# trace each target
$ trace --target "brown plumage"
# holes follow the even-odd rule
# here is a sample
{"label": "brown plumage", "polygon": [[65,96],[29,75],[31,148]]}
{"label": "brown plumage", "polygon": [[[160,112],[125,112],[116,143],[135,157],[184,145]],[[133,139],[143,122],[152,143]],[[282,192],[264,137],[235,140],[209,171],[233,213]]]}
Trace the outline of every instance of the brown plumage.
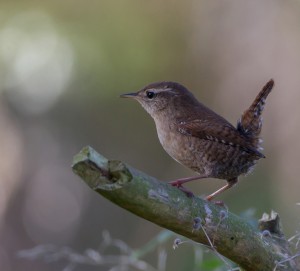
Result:
{"label": "brown plumage", "polygon": [[271,91],[274,85],[274,81],[270,80],[263,88],[256,98],[252,104],[242,115],[239,121],[238,120],[237,128],[239,132],[252,139],[252,143],[256,148],[260,148],[260,144],[262,141],[259,137],[261,131],[262,125],[262,117],[261,115],[264,108],[265,102],[267,97]]}
{"label": "brown plumage", "polygon": [[261,114],[267,97],[274,85],[274,81],[270,80],[258,95],[252,104],[242,115],[238,123],[236,128],[222,117],[201,103],[183,86],[174,82],[160,82],[151,84],[136,93],[125,94],[120,97],[130,97],[136,99],[153,118],[155,122],[158,135],[160,142],[167,153],[177,161],[198,173],[199,176],[180,179],[169,183],[179,188],[188,194],[192,194],[181,184],[192,180],[211,177],[214,178],[224,179],[228,182],[225,186],[208,196],[207,199],[210,200],[225,190],[236,184],[240,175],[248,173],[259,159],[265,157],[260,151],[261,140],[259,137],[262,125],[262,119]]}

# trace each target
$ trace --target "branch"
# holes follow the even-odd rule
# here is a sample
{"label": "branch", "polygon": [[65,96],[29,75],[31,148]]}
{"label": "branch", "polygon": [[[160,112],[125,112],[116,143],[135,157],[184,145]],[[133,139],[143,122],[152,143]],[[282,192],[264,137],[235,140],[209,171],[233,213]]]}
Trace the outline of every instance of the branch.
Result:
{"label": "branch", "polygon": [[74,157],[73,166],[73,171],[83,179],[88,186],[109,200],[123,208],[145,219],[197,242],[209,246],[214,250],[228,258],[247,271],[259,271],[281,270],[290,271],[300,270],[299,266],[297,267],[286,240],[281,230],[278,216],[269,217],[265,215],[260,222],[261,231],[255,229],[244,220],[221,207],[197,197],[188,198],[182,191],[145,174],[119,161],[106,159],[90,147],[84,147],[81,152]]}

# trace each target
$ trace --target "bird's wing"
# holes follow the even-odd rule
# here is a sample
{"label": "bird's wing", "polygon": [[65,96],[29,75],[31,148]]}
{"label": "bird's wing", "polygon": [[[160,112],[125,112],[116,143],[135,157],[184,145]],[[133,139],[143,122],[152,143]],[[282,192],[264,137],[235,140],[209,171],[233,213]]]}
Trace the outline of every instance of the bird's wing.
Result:
{"label": "bird's wing", "polygon": [[195,137],[206,140],[218,142],[220,144],[229,145],[233,147],[237,147],[250,154],[259,158],[264,158],[264,155],[251,145],[251,142],[245,136],[240,134],[229,122],[222,118],[215,119],[213,116],[214,122],[208,118],[200,119],[194,119],[186,121],[179,121],[175,124],[179,132],[185,135]]}

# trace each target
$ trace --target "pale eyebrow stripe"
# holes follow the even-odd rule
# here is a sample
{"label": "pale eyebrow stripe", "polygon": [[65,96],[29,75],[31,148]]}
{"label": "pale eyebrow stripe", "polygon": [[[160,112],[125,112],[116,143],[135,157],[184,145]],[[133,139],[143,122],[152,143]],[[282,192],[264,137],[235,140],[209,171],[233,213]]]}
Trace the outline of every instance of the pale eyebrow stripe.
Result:
{"label": "pale eyebrow stripe", "polygon": [[152,91],[156,93],[165,92],[174,90],[171,88],[162,88],[158,89],[154,88],[151,88],[146,90],[147,91]]}

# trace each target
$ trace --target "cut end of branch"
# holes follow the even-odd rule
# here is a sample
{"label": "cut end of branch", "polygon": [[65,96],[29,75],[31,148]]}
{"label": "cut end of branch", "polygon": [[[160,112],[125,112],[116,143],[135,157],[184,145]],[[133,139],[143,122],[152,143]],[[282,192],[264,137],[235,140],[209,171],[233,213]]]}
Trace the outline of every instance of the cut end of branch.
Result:
{"label": "cut end of branch", "polygon": [[131,181],[132,177],[131,173],[127,168],[125,164],[119,161],[109,161],[104,157],[98,153],[92,148],[90,146],[86,146],[76,155],[74,156],[73,161],[72,168],[75,174],[79,176],[85,181],[88,186],[94,190],[100,189],[101,190],[114,190],[122,187],[127,182]]}

